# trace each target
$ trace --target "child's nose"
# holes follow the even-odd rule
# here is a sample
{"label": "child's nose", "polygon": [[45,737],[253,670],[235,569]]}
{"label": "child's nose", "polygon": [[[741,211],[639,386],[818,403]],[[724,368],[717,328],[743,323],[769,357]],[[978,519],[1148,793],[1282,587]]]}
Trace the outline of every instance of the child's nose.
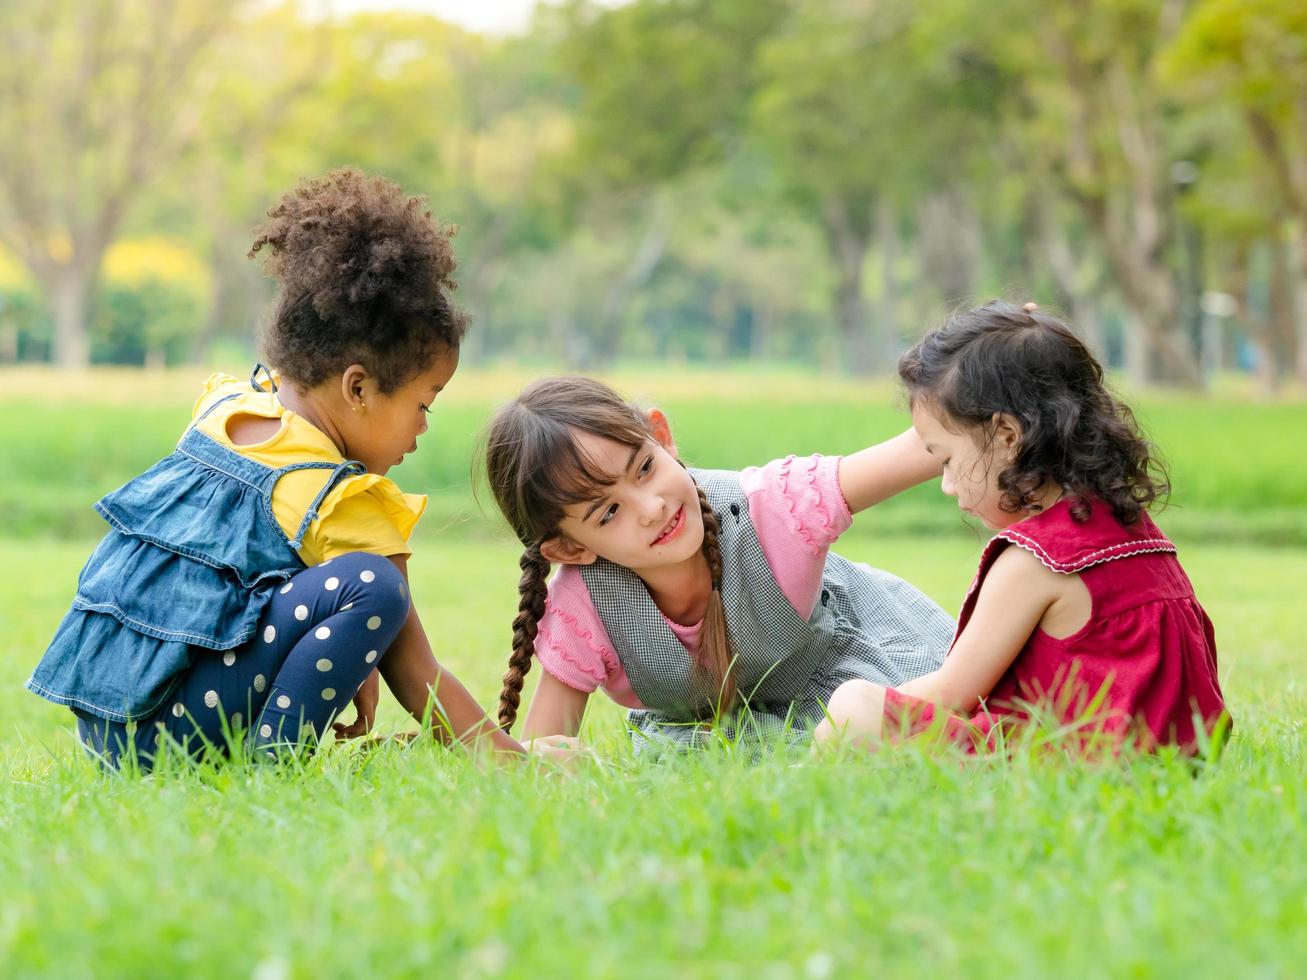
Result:
{"label": "child's nose", "polygon": [[652,525],[664,519],[666,508],[666,502],[660,494],[647,494],[642,501],[642,516],[645,524]]}

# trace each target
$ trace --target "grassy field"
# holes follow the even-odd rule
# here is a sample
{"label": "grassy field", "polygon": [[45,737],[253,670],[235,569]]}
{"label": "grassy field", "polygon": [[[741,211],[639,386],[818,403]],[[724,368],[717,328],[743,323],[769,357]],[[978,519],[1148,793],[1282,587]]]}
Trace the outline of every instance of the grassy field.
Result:
{"label": "grassy field", "polygon": [[[171,451],[200,387],[194,372],[100,371],[90,375],[65,375],[28,369],[0,371],[0,447],[9,477],[0,484],[0,505],[9,536],[80,536],[99,533],[100,523],[88,504]],[[1307,435],[1307,402],[1258,403],[1220,392],[1213,395],[1139,399],[1134,407],[1171,470],[1174,494],[1160,522],[1177,538],[1307,545],[1307,456],[1300,447]],[[910,422],[895,388],[886,382],[864,383],[799,375],[712,374],[701,370],[677,375],[615,375],[618,389],[646,405],[657,404],[670,414],[683,457],[695,465],[738,469],[792,453],[847,453],[902,431]],[[426,534],[494,534],[499,524],[480,515],[470,493],[474,445],[491,411],[517,392],[530,375],[519,372],[460,373],[440,400],[420,451],[392,474],[402,486],[434,495]],[[933,486],[922,486],[889,502],[855,526],[855,534],[959,532],[956,506]]]}
{"label": "grassy field", "polygon": [[[1307,956],[1307,864],[1300,858],[1307,814],[1301,583],[1307,579],[1307,549],[1240,542],[1239,526],[1291,526],[1307,481],[1288,434],[1302,430],[1303,406],[1155,402],[1146,409],[1179,473],[1212,471],[1204,492],[1166,516],[1226,514],[1233,532],[1204,540],[1199,517],[1181,542],[1182,559],[1217,627],[1225,688],[1238,728],[1221,762],[1197,770],[1165,758],[1094,767],[1034,756],[966,762],[907,749],[869,759],[780,757],[752,765],[721,751],[655,764],[632,758],[621,735],[620,714],[598,698],[586,722],[600,759],[570,774],[530,765],[498,772],[430,745],[389,746],[367,757],[335,745],[293,772],[226,767],[134,779],[102,777],[76,750],[67,713],[20,689],[67,603],[92,540],[80,525],[45,527],[32,515],[0,536],[0,976],[489,976],[768,977],[913,976],[940,971],[980,976],[1295,976]],[[466,449],[479,414],[520,378],[479,378],[435,420],[436,435],[401,476],[411,490],[449,479],[447,521],[425,527],[412,567],[414,593],[443,660],[488,704],[497,690],[515,600],[516,548],[466,505]],[[0,452],[46,473],[40,496],[64,496],[47,514],[66,515],[168,449],[192,387],[170,376],[90,385],[75,405],[47,379],[0,377]],[[793,377],[748,384],[727,377],[710,396],[665,379],[647,389],[675,414],[685,451],[713,465],[745,465],[785,451],[842,450],[902,426],[880,395]],[[905,576],[955,612],[980,550],[977,535],[920,504],[925,536],[887,508],[842,541],[840,551]],[[405,727],[394,705],[383,698],[382,730]]]}

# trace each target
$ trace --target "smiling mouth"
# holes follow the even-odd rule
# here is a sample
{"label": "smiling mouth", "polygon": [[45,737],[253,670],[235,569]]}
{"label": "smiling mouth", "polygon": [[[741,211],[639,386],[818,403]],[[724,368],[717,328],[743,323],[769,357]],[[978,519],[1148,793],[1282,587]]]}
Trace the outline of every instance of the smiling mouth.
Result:
{"label": "smiling mouth", "polygon": [[658,536],[651,544],[651,547],[659,545],[669,540],[678,534],[685,524],[685,518],[684,507],[680,506],[672,519],[662,530]]}

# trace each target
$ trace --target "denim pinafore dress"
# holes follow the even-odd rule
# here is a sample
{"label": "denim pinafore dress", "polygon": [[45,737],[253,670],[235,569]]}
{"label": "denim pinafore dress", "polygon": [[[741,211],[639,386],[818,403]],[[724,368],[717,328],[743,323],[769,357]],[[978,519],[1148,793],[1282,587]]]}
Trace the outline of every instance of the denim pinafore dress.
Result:
{"label": "denim pinafore dress", "polygon": [[[718,722],[717,731],[729,737],[805,739],[813,725],[822,720],[829,696],[842,682],[859,678],[891,686],[939,668],[954,635],[954,620],[927,596],[894,575],[828,553],[819,600],[809,620],[802,619],[776,582],[751,522],[747,499],[736,471],[689,470],[719,519],[722,562],[722,598],[735,658],[732,671],[741,708]],[[646,708],[627,714],[638,747],[654,737],[692,746],[705,739],[718,692],[708,689],[690,653],[671,630],[640,579],[631,570],[601,559],[579,570],[634,691]]]}
{"label": "denim pinafore dress", "polygon": [[[365,472],[361,462],[303,462],[277,468],[266,466],[223,446],[195,427],[234,394],[215,402],[186,429],[175,451],[138,477],[99,500],[94,507],[111,527],[79,574],[76,597],[26,686],[34,693],[83,713],[122,723],[150,717],[164,703],[197,656],[240,647],[250,639],[275,588],[306,567],[297,552],[325,497],[344,476]],[[298,526],[294,539],[288,539],[275,519],[271,504],[272,491],[282,475],[301,468],[332,471]],[[255,390],[275,398],[276,386],[269,375],[266,387],[258,383],[259,364],[249,382]]]}

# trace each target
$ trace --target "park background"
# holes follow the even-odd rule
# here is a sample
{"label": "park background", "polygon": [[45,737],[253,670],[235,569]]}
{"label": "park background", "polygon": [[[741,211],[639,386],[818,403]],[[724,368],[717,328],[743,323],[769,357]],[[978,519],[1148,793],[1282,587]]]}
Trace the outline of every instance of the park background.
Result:
{"label": "park background", "polygon": [[[981,975],[1289,975],[1307,952],[1302,633],[1307,539],[1307,8],[1288,0],[640,0],[602,4],[211,3],[194,0],[0,0],[0,775],[0,975],[453,975],[830,976],[958,971]],[[271,286],[245,255],[264,210],[299,178],[348,164],[393,178],[458,227],[459,299],[474,315],[460,367],[417,454],[392,476],[433,502],[415,538],[414,591],[440,658],[492,705],[516,603],[516,547],[489,505],[473,495],[474,445],[486,415],[539,372],[586,370],[669,412],[685,457],[696,464],[740,468],[793,452],[848,453],[909,424],[891,375],[898,352],[954,309],[1000,295],[1062,311],[1098,353],[1170,467],[1175,492],[1160,519],[1215,621],[1236,736],[1219,764],[1194,769],[1171,758],[1086,768],[1040,754],[965,764],[911,750],[869,761],[781,759],[751,765],[728,748],[657,766],[631,758],[612,705],[593,703],[586,725],[599,759],[570,777],[538,769],[494,773],[430,745],[322,752],[297,773],[199,769],[134,780],[102,778],[77,750],[66,713],[20,688],[68,603],[101,526],[89,504],[169,451],[209,370],[248,371]],[[984,538],[933,485],[862,515],[837,550],[904,576],[956,613]],[[380,729],[405,727],[385,695]]]}

